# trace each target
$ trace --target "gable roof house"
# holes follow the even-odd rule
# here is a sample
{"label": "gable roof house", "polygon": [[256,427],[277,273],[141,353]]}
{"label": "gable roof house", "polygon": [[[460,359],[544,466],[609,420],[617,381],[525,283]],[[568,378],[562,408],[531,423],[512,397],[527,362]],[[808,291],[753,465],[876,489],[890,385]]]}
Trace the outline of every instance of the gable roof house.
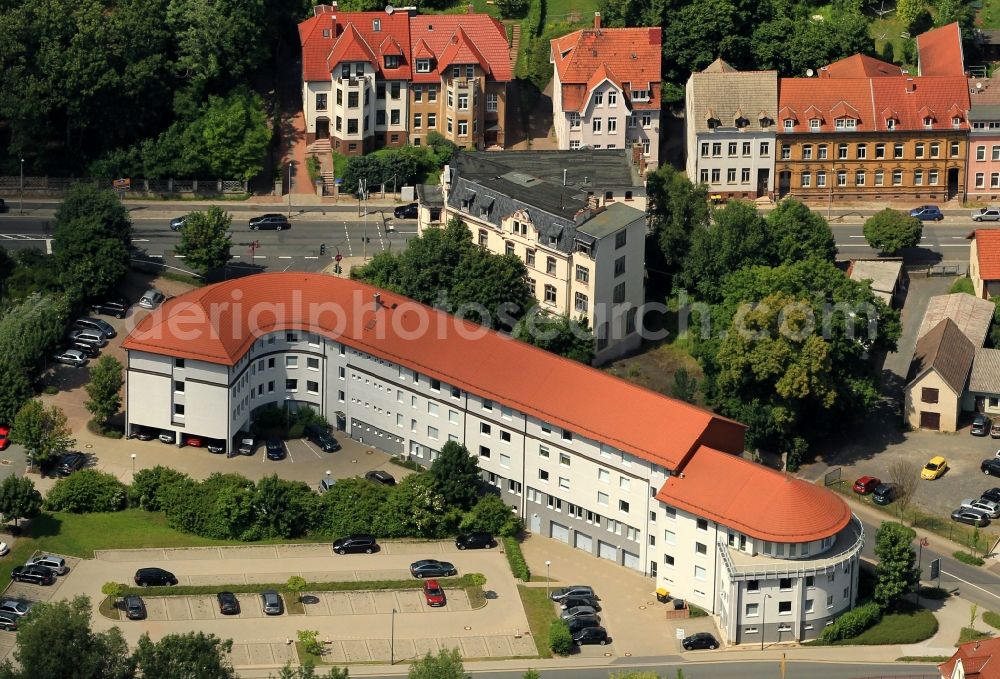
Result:
{"label": "gable roof house", "polygon": [[957,427],[961,401],[975,353],[976,348],[950,318],[945,318],[917,341],[907,378],[905,393],[904,419],[911,427],[950,432],[956,431]]}
{"label": "gable roof house", "polygon": [[986,300],[992,299],[1000,293],[1000,229],[978,229],[972,232],[969,259],[969,275],[974,287],[975,295],[980,298]]}
{"label": "gable roof house", "polygon": [[942,679],[1000,679],[1000,639],[985,639],[961,644],[951,658],[938,666]]}

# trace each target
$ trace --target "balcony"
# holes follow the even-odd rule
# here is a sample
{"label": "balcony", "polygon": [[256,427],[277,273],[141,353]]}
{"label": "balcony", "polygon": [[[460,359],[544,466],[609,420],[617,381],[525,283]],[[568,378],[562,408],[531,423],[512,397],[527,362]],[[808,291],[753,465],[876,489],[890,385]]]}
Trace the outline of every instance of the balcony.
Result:
{"label": "balcony", "polygon": [[466,79],[457,79],[453,81],[455,86],[460,89],[464,89],[468,88],[473,81]]}
{"label": "balcony", "polygon": [[338,78],[338,83],[343,86],[350,88],[356,88],[365,84],[366,78],[363,76],[352,76],[348,77],[342,77]]}

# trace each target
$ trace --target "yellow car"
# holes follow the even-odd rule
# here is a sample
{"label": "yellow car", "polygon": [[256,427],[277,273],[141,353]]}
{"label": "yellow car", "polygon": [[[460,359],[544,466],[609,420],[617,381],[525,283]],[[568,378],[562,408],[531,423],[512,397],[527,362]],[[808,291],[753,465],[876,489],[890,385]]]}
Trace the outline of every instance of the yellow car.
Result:
{"label": "yellow car", "polygon": [[944,457],[940,456],[935,456],[925,465],[921,471],[921,478],[927,480],[934,480],[938,478],[947,470],[948,466]]}

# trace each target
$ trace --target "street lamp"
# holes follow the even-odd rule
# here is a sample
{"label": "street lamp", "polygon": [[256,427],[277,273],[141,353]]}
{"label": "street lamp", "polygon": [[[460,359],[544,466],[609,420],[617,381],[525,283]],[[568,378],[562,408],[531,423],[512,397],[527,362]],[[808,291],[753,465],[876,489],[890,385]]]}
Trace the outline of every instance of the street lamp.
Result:
{"label": "street lamp", "polygon": [[284,402],[286,417],[286,436],[290,427],[290,414],[289,403],[292,397],[287,395],[284,398]]}
{"label": "street lamp", "polygon": [[765,650],[764,649],[766,630],[766,600],[772,598],[770,594],[764,594],[764,599],[762,603],[762,614],[761,637],[761,650]]}
{"label": "street lamp", "polygon": [[292,169],[293,165],[291,161],[289,161],[288,166],[288,217],[291,218],[292,202]]}
{"label": "street lamp", "polygon": [[397,611],[394,607],[391,612],[390,642],[390,665],[394,665],[394,617]]}
{"label": "street lamp", "polygon": [[135,468],[136,458],[137,456],[135,453],[131,454],[132,470],[132,476],[134,482],[135,476]]}
{"label": "street lamp", "polygon": [[550,560],[545,560],[546,570],[546,598],[550,600],[550,594],[549,590],[550,586],[550,576],[549,578],[551,562]]}
{"label": "street lamp", "polygon": [[20,160],[20,191],[19,208],[19,212],[22,216],[24,213],[23,208],[24,186],[24,165],[25,159],[22,157]]}

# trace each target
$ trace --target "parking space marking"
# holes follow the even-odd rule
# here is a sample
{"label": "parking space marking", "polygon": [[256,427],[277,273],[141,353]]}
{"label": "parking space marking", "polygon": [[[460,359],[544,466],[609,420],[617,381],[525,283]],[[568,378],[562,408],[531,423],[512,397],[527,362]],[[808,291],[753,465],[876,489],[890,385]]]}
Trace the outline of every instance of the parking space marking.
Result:
{"label": "parking space marking", "polygon": [[315,454],[317,458],[322,459],[323,459],[323,456],[317,451],[304,439],[301,442],[310,450]]}

